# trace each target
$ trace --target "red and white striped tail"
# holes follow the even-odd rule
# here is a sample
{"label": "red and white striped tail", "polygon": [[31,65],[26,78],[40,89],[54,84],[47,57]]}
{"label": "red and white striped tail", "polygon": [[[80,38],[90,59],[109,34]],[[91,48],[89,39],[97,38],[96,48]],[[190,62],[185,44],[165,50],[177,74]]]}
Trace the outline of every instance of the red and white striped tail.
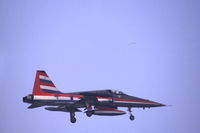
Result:
{"label": "red and white striped tail", "polygon": [[60,94],[62,93],[58,90],[49,77],[46,73],[45,71],[37,71],[36,74],[35,81],[32,94],[35,95],[43,95],[56,94]]}

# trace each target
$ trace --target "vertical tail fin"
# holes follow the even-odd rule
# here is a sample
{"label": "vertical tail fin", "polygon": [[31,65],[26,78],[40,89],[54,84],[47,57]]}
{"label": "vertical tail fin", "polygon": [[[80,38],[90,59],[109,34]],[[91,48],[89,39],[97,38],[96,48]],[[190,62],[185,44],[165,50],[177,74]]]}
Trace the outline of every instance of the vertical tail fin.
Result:
{"label": "vertical tail fin", "polygon": [[50,79],[48,75],[47,75],[45,71],[39,71],[39,69],[36,73],[35,81],[32,94],[35,95],[41,95],[56,94],[61,94],[61,93],[56,87]]}

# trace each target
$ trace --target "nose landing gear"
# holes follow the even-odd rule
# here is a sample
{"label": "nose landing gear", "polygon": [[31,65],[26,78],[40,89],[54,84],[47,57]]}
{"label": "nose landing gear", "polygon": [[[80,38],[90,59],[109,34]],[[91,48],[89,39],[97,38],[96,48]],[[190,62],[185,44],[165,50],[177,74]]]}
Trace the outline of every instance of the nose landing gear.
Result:
{"label": "nose landing gear", "polygon": [[133,114],[132,115],[131,107],[128,107],[128,111],[130,115],[129,119],[132,120],[136,119],[135,118]]}

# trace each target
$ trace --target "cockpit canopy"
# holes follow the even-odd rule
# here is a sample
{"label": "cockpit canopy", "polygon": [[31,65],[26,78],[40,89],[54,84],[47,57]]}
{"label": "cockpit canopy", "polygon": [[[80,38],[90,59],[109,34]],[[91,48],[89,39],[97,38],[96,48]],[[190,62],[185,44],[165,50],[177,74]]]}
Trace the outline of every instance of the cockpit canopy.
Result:
{"label": "cockpit canopy", "polygon": [[114,90],[110,90],[112,94],[121,95],[127,95],[121,91]]}

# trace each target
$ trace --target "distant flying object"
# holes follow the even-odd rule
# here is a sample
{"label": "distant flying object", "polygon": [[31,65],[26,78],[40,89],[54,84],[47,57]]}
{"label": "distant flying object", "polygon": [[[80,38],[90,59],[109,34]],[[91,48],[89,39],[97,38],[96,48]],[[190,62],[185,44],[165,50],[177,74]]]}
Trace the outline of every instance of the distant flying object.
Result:
{"label": "distant flying object", "polygon": [[69,93],[63,93],[58,90],[48,76],[45,71],[37,71],[34,85],[32,94],[30,94],[27,96],[23,97],[23,102],[32,104],[28,107],[30,109],[39,107],[44,106],[51,106],[44,109],[51,111],[56,111],[69,112],[70,114],[70,120],[72,123],[76,123],[75,112],[83,112],[78,108],[85,108],[84,111],[89,118],[93,115],[111,116],[120,115],[126,114],[126,112],[119,110],[118,111],[118,107],[127,107],[130,114],[130,120],[134,120],[134,117],[131,112],[131,108],[135,107],[140,108],[138,107],[145,108],[165,106],[166,105],[162,104],[144,99],[128,95],[120,91],[109,90],[103,90],[89,91]]}

